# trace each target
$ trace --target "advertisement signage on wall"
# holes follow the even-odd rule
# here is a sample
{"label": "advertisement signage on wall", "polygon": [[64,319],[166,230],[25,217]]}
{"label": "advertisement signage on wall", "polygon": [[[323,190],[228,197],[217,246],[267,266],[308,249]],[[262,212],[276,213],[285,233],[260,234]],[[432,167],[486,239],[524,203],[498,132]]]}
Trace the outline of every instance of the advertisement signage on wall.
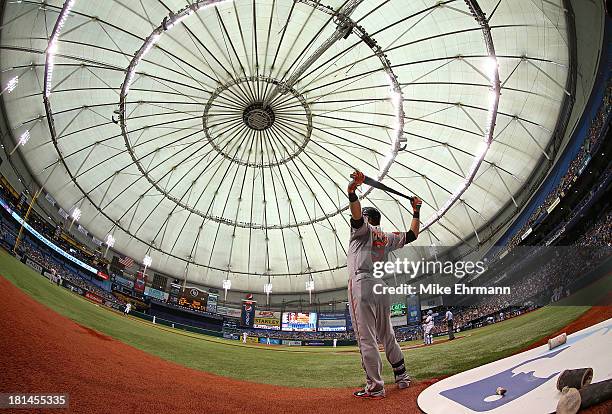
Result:
{"label": "advertisement signage on wall", "polygon": [[146,277],[143,272],[139,271],[136,276],[136,279],[134,285],[134,291],[141,294],[144,294],[146,283]]}
{"label": "advertisement signage on wall", "polygon": [[257,310],[255,313],[253,327],[255,328],[275,330],[281,330],[281,312],[276,312],[264,310]]}
{"label": "advertisement signage on wall", "polygon": [[287,312],[282,314],[282,330],[289,331],[316,331],[317,321],[317,313],[313,312],[309,313]]}
{"label": "advertisement signage on wall", "polygon": [[146,288],[145,286],[145,295],[152,297],[159,300],[164,301],[168,298],[168,294],[164,292],[147,286]]}
{"label": "advertisement signage on wall", "polygon": [[323,346],[325,345],[324,341],[312,340],[305,340],[307,341],[303,341],[303,345],[306,346]]}
{"label": "advertisement signage on wall", "polygon": [[391,323],[393,327],[406,326],[407,322],[407,319],[405,315],[403,316],[394,316],[390,318],[391,322]]}
{"label": "advertisement signage on wall", "polygon": [[25,256],[25,264],[27,265],[38,272],[42,274],[43,270],[43,267],[35,261],[31,259],[27,256]]}
{"label": "advertisement signage on wall", "polygon": [[98,271],[97,274],[98,277],[104,280],[108,280],[109,278],[109,276],[105,273],[101,271]]}
{"label": "advertisement signage on wall", "polygon": [[235,319],[223,318],[223,330],[234,329],[238,329],[238,325],[239,321]]}
{"label": "advertisement signage on wall", "polygon": [[346,331],[346,318],[345,313],[341,312],[335,313],[320,313],[318,316],[318,331],[325,332],[339,332]]}
{"label": "advertisement signage on wall", "polygon": [[181,288],[180,284],[172,282],[170,286],[169,294],[168,298],[168,302],[177,306],[181,289]]}
{"label": "advertisement signage on wall", "polygon": [[223,337],[226,339],[236,340],[240,340],[240,336],[238,334],[226,332],[223,332]]}
{"label": "advertisement signage on wall", "polygon": [[213,294],[209,293],[208,295],[207,306],[207,311],[211,313],[217,313],[217,311],[218,295]]}
{"label": "advertisement signage on wall", "polygon": [[390,314],[391,317],[402,316],[406,315],[407,311],[407,305],[404,303],[395,303],[391,305]]}
{"label": "advertisement signage on wall", "polygon": [[276,338],[260,337],[259,339],[259,343],[262,344],[279,345],[281,344],[281,340]]}
{"label": "advertisement signage on wall", "polygon": [[255,316],[256,301],[250,300],[244,300],[242,301],[240,322],[242,327],[253,327],[254,320]]}
{"label": "advertisement signage on wall", "polygon": [[248,343],[253,343],[258,344],[259,342],[259,337],[255,336],[247,336],[246,341]]}
{"label": "advertisement signage on wall", "polygon": [[84,296],[89,299],[93,301],[98,303],[102,303],[103,301],[101,297],[95,294],[88,291],[85,291]]}
{"label": "advertisement signage on wall", "polygon": [[123,277],[117,275],[113,275],[113,281],[118,284],[123,286],[129,289],[133,289],[134,285],[134,282]]}
{"label": "advertisement signage on wall", "polygon": [[407,321],[408,325],[416,325],[420,324],[421,318],[421,304],[418,296],[414,295],[407,297]]}
{"label": "advertisement signage on wall", "polygon": [[351,318],[349,309],[348,304],[346,310],[345,314],[346,320],[346,325],[347,331],[353,331],[352,319]]}
{"label": "advertisement signage on wall", "polygon": [[116,283],[112,283],[111,286],[112,291],[117,292],[119,292],[126,295],[132,295],[132,289],[128,289],[128,288],[122,285]]}
{"label": "advertisement signage on wall", "polygon": [[241,308],[232,308],[224,306],[219,306],[218,304],[217,309],[217,314],[218,312],[221,316],[222,315],[234,318],[240,319],[241,315]]}
{"label": "advertisement signage on wall", "polygon": [[283,340],[281,341],[282,345],[293,346],[301,346],[302,344],[302,342],[297,340]]}
{"label": "advertisement signage on wall", "polygon": [[83,289],[76,285],[70,282],[64,278],[61,283],[62,283],[62,285],[73,292],[74,292],[80,295],[82,295],[86,292]]}

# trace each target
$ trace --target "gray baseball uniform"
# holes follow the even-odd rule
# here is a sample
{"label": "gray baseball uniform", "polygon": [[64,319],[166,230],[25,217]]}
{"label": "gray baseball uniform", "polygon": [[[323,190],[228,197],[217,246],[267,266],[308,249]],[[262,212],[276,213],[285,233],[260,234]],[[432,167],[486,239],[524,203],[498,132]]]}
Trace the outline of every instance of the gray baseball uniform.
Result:
{"label": "gray baseball uniform", "polygon": [[397,379],[405,374],[403,353],[396,340],[390,319],[390,299],[388,295],[378,295],[373,293],[374,285],[379,284],[384,284],[384,280],[373,277],[373,262],[386,261],[390,252],[405,246],[407,239],[407,233],[386,233],[381,231],[379,227],[373,226],[364,221],[357,229],[358,222],[352,220],[351,233],[347,262],[349,277],[348,287],[349,307],[356,339],[360,350],[363,368],[366,373],[367,383],[366,390],[377,390],[385,385],[381,375],[382,363],[378,349],[377,338],[383,344],[387,359],[393,368]]}

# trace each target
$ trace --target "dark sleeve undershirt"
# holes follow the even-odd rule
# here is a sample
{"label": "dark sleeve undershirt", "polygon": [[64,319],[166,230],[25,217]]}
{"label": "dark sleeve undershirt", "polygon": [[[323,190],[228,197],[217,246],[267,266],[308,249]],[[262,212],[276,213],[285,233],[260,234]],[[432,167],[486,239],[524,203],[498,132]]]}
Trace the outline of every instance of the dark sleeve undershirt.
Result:
{"label": "dark sleeve undershirt", "polygon": [[350,221],[351,225],[352,228],[357,229],[362,228],[360,227],[364,224],[364,220],[362,216],[359,220],[356,220],[351,217]]}
{"label": "dark sleeve undershirt", "polygon": [[405,236],[406,244],[413,242],[417,238],[415,234],[412,230],[409,230],[406,234]]}

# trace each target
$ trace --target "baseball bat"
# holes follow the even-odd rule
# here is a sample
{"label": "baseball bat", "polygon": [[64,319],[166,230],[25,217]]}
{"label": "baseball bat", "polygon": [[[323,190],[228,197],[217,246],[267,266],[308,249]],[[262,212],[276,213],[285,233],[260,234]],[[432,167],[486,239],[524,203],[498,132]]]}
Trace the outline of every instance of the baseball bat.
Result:
{"label": "baseball bat", "polygon": [[406,195],[396,190],[389,187],[382,183],[367,176],[365,176],[364,183],[365,184],[369,185],[372,187],[379,189],[388,193],[394,194],[401,197],[405,198],[411,201],[412,201],[414,197]]}

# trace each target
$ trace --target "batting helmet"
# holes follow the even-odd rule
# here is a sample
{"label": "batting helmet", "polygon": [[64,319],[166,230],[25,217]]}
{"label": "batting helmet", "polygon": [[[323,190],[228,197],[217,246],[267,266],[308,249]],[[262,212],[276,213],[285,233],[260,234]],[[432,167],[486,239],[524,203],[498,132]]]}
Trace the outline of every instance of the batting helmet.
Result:
{"label": "batting helmet", "polygon": [[381,214],[376,208],[372,207],[364,207],[362,210],[362,215],[366,217],[368,217],[368,222],[372,225],[376,226],[380,225],[381,215]]}

